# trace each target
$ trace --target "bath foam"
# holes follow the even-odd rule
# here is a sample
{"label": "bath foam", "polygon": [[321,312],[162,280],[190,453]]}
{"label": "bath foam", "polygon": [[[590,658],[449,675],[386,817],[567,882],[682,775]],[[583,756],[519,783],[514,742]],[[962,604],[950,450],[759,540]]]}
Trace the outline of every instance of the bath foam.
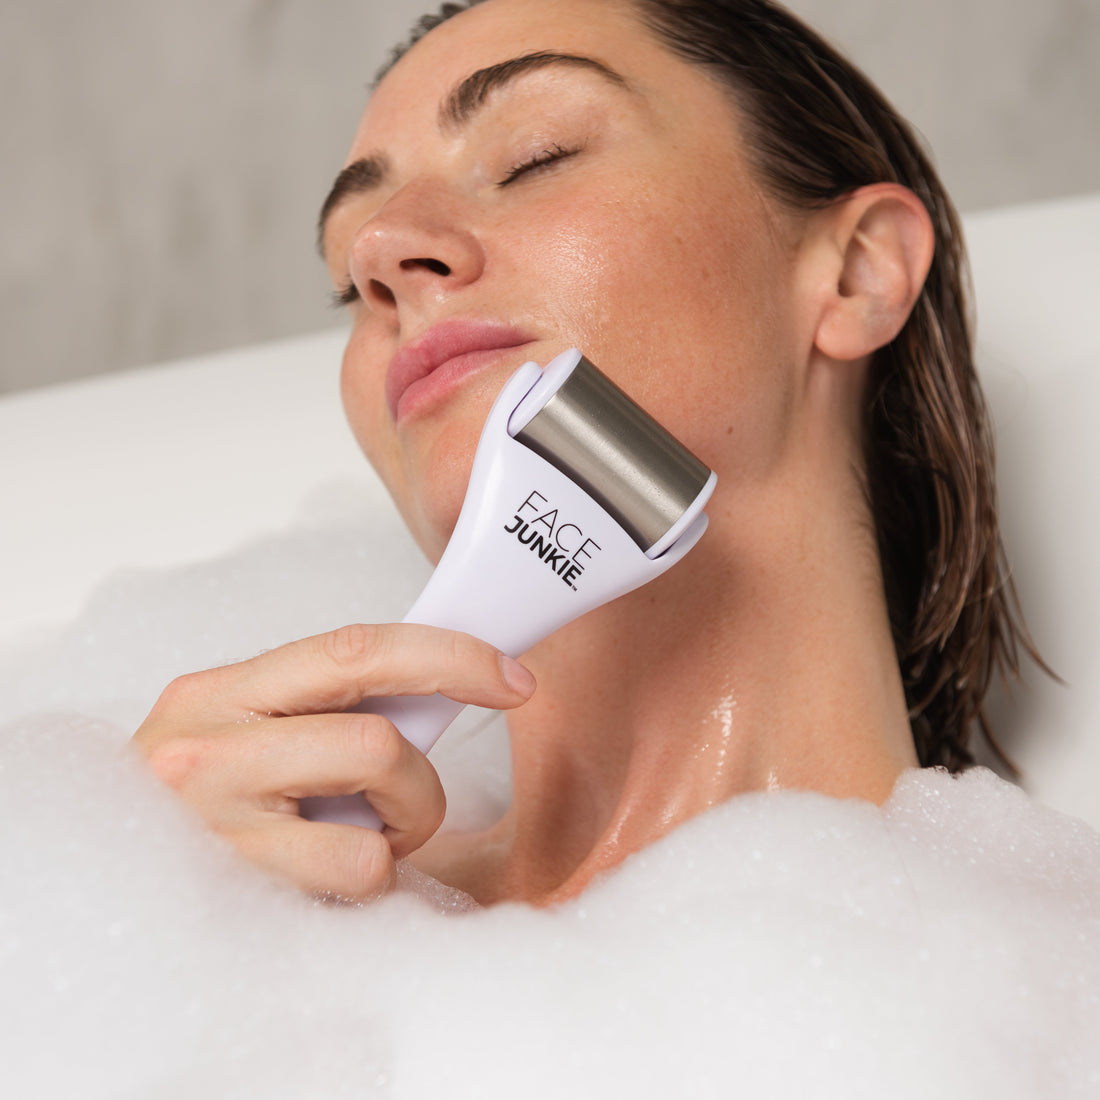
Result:
{"label": "bath foam", "polygon": [[[23,714],[69,712],[111,721],[129,733],[139,725],[166,684],[180,674],[243,659],[292,640],[355,622],[400,621],[432,571],[396,516],[380,521],[364,508],[359,485],[333,481],[308,499],[295,526],[217,560],[169,571],[122,571],[104,581],[72,625],[45,638],[35,635],[0,644],[0,723]],[[471,707],[457,720],[431,756],[448,787],[448,819],[452,827],[475,828],[495,821],[509,801],[506,733],[490,712]]]}
{"label": "bath foam", "polygon": [[[1083,823],[1043,808],[989,773],[908,772],[884,808],[795,791],[741,796],[682,826],[567,903],[546,912],[515,904],[469,913],[460,896],[406,873],[400,893],[370,907],[337,909],[304,899],[245,864],[161,789],[124,742],[168,678],[355,618],[398,618],[407,597],[400,586],[362,585],[363,562],[407,563],[408,548],[374,544],[367,519],[315,522],[228,559],[161,576],[120,577],[109,583],[68,633],[3,662],[0,685],[8,721],[0,736],[0,983],[5,992],[0,1059],[11,1095],[105,1097],[666,1097],[754,1096],[1029,1097],[1094,1096],[1100,1086],[1100,836]],[[499,724],[477,716],[452,748],[449,733],[436,750],[450,799],[470,819],[498,812],[507,797],[507,761]]]}

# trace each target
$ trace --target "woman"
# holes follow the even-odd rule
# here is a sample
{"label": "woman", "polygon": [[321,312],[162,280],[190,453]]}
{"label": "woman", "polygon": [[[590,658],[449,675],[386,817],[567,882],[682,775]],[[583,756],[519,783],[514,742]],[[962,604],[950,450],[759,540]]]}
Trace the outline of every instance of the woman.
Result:
{"label": "woman", "polygon": [[[967,762],[967,732],[996,662],[1014,664],[1016,631],[999,564],[989,452],[964,315],[956,221],[943,191],[906,127],[867,83],[809,31],[766,0],[489,0],[430,19],[377,85],[322,215],[322,248],[334,284],[353,321],[341,383],[352,428],[427,556],[437,560],[456,520],[480,428],[496,391],[518,366],[576,345],[719,474],[708,534],[686,562],[658,581],[562,629],[515,663],[472,638],[420,626],[355,626],[172,683],[135,737],[157,773],[251,860],[311,891],[361,899],[386,891],[401,857],[485,903],[511,898],[546,903],[578,893],[594,876],[708,807],[747,790],[794,787],[883,802],[906,767]],[[364,696],[436,692],[510,712],[514,803],[505,818],[481,835],[436,835],[445,804],[433,767],[380,717],[341,713]],[[298,798],[369,790],[385,833],[299,819]]]}

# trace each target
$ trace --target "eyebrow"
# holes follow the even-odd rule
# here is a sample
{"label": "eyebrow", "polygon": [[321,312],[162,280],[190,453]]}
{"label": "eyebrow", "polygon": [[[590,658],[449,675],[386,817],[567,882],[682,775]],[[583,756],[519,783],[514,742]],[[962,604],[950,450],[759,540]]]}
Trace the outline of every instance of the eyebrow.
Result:
{"label": "eyebrow", "polygon": [[[585,69],[596,73],[619,87],[629,89],[630,85],[620,74],[600,61],[585,56],[547,51],[540,51],[509,59],[481,69],[462,80],[442,101],[439,111],[439,127],[444,131],[462,128],[482,108],[493,93],[528,73],[553,66]],[[389,161],[383,154],[374,154],[357,160],[340,171],[322,205],[317,224],[317,248],[323,257],[324,232],[329,218],[335,209],[350,197],[372,191],[383,183],[389,170]]]}
{"label": "eyebrow", "polygon": [[587,56],[545,51],[540,51],[513,58],[479,70],[462,80],[443,102],[440,111],[440,126],[444,129],[460,128],[483,106],[491,94],[519,77],[535,70],[556,66],[586,69],[596,73],[620,87],[627,87],[627,82],[620,74],[603,63]]}

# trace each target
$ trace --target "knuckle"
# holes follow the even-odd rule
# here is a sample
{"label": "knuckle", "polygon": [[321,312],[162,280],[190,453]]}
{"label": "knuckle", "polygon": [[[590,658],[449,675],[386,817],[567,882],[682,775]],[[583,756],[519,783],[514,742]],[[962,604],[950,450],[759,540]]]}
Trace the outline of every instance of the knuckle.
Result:
{"label": "knuckle", "polygon": [[445,656],[452,665],[461,667],[468,658],[467,650],[473,639],[468,635],[456,632],[448,635],[448,644],[445,650]]}
{"label": "knuckle", "polygon": [[324,635],[323,650],[326,657],[339,668],[349,670],[361,670],[363,666],[376,656],[381,646],[381,632],[378,627],[366,624],[350,624]]}
{"label": "knuckle", "polygon": [[467,633],[458,632],[452,635],[452,639],[450,655],[457,668],[475,667],[488,658],[495,659],[495,651],[486,643]]}
{"label": "knuckle", "polygon": [[388,772],[399,768],[405,756],[405,741],[394,725],[387,720],[375,715],[350,713],[345,716],[345,736],[349,743],[349,751],[355,759],[367,758],[375,769]]}
{"label": "knuckle", "polygon": [[209,673],[191,672],[175,678],[164,688],[156,704],[156,709],[174,709],[178,707],[191,705],[208,693],[207,681]]}
{"label": "knuckle", "polygon": [[368,900],[387,892],[391,886],[394,874],[393,860],[388,843],[382,835],[372,830],[360,829],[352,843],[351,864],[352,897],[357,901]]}
{"label": "knuckle", "polygon": [[467,633],[451,632],[440,643],[437,652],[439,659],[439,675],[442,689],[470,691],[498,680],[496,650],[486,643]]}
{"label": "knuckle", "polygon": [[435,769],[430,766],[421,773],[416,804],[416,818],[405,821],[405,828],[387,833],[394,859],[402,859],[408,857],[431,838],[443,824],[446,815],[447,805],[445,793]]}
{"label": "knuckle", "polygon": [[178,793],[192,785],[198,775],[208,769],[213,742],[205,738],[191,736],[172,738],[161,743],[148,752],[146,758],[149,765],[160,781]]}
{"label": "knuckle", "polygon": [[428,826],[428,837],[434,835],[443,824],[446,815],[447,807],[446,796],[442,785],[436,775],[432,812],[426,819],[426,826]]}

